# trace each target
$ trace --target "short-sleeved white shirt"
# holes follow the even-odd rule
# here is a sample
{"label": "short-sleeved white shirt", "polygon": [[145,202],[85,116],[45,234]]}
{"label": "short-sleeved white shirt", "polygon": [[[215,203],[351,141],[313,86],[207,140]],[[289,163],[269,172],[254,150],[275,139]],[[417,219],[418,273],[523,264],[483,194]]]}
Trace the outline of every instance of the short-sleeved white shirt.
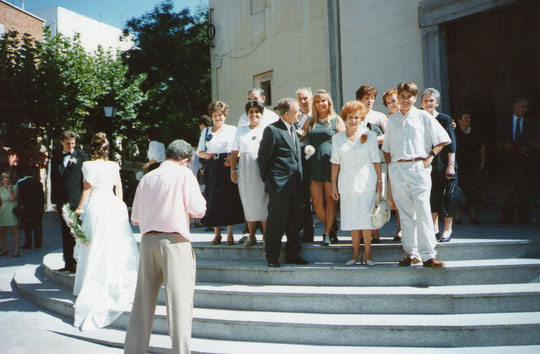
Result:
{"label": "short-sleeved white shirt", "polygon": [[445,142],[450,142],[450,137],[441,125],[428,113],[413,106],[405,116],[400,111],[393,114],[389,117],[387,124],[384,142],[382,148],[383,151],[391,154],[391,161],[406,160],[417,158],[425,158],[428,154],[432,147]]}
{"label": "short-sleeved white shirt", "polygon": [[[206,151],[213,154],[226,153],[230,153],[232,149],[232,144],[234,140],[236,133],[236,127],[230,125],[224,124],[221,131],[217,134],[212,132],[212,128],[211,127],[203,129],[201,134],[196,152]],[[206,140],[207,133],[213,137],[207,141]]]}
{"label": "short-sleeved white shirt", "polygon": [[[262,126],[267,126],[275,122],[279,119],[278,115],[272,111],[265,108],[261,119],[261,123],[259,123],[264,125]],[[249,124],[249,120],[246,113],[243,113],[240,117],[237,125],[237,129],[243,126],[248,126]]]}

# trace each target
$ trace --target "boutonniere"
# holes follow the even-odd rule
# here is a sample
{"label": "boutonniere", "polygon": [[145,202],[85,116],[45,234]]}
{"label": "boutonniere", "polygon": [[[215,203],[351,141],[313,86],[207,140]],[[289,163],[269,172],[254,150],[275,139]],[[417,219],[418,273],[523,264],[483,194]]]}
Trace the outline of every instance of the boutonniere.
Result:
{"label": "boutonniere", "polygon": [[367,133],[363,133],[365,134],[362,134],[360,138],[360,142],[363,144],[367,141],[368,137]]}
{"label": "boutonniere", "polygon": [[70,158],[68,163],[73,164],[77,163],[78,160],[76,159],[78,158],[72,157]]}
{"label": "boutonniere", "polygon": [[299,137],[302,137],[306,135],[304,134],[306,134],[304,130],[300,129],[297,129],[296,132]]}

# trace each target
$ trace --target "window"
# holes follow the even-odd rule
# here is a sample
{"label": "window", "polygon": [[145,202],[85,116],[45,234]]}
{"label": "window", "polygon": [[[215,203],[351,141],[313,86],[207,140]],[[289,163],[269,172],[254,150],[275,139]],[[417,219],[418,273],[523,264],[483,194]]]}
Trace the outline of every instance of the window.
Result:
{"label": "window", "polygon": [[254,76],[253,79],[253,87],[258,88],[264,89],[266,98],[265,105],[269,106],[272,105],[272,89],[271,84],[273,76],[273,71],[268,71]]}

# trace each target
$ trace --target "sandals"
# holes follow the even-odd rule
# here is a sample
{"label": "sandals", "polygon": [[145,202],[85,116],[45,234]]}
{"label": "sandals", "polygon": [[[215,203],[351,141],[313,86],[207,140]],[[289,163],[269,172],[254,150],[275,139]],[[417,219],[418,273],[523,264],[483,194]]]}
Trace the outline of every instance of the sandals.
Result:
{"label": "sandals", "polygon": [[232,236],[229,237],[229,235],[227,239],[226,245],[233,245],[234,243],[234,237]]}
{"label": "sandals", "polygon": [[1,251],[0,256],[7,256],[8,255],[8,251],[7,250],[2,252]]}
{"label": "sandals", "polygon": [[222,238],[220,234],[219,236],[215,236],[213,240],[210,243],[210,245],[217,245],[221,244],[221,240]]}

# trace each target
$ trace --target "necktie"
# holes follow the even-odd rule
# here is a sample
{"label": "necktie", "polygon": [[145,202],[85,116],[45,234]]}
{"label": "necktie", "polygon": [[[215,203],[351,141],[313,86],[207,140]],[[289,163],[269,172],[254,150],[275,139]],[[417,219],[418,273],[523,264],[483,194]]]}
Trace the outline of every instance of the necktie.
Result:
{"label": "necktie", "polygon": [[515,141],[518,146],[521,142],[522,135],[521,124],[521,118],[519,118],[516,120],[515,131]]}
{"label": "necktie", "polygon": [[296,142],[295,135],[293,130],[293,126],[292,124],[290,128],[290,133],[293,141],[293,145],[296,149]]}

